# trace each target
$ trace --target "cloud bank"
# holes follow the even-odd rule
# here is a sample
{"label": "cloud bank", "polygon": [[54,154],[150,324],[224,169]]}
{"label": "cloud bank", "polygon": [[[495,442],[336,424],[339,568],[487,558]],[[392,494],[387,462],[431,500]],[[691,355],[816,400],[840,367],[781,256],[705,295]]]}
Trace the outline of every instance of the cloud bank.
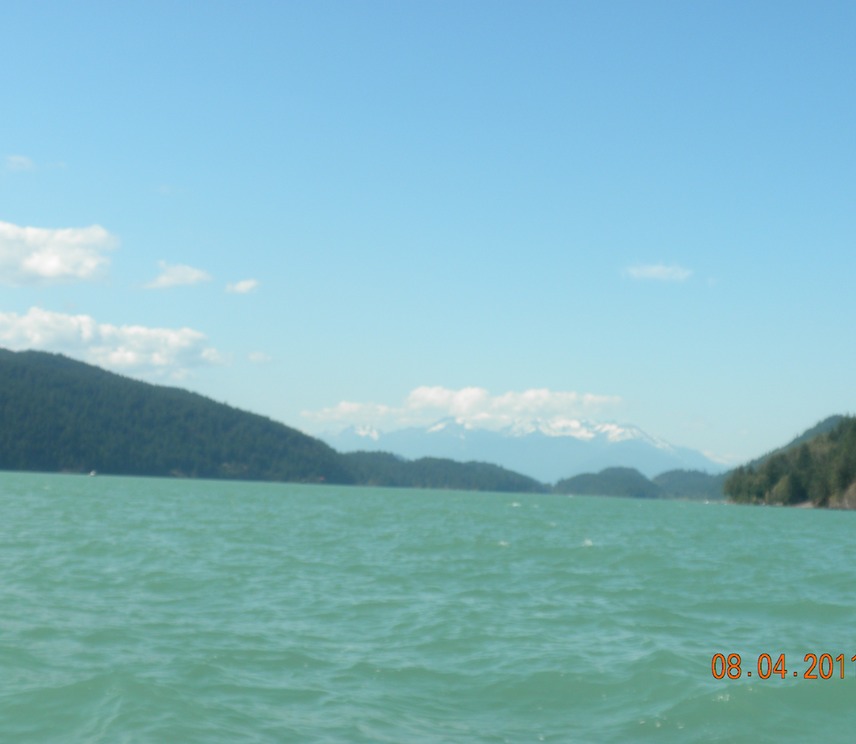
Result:
{"label": "cloud bank", "polygon": [[216,350],[208,346],[206,336],[200,332],[189,328],[154,328],[135,325],[118,326],[97,322],[92,316],[63,314],[33,307],[24,315],[13,313],[0,313],[0,345],[14,350],[35,349],[62,353],[118,372],[177,378],[183,377],[191,368],[219,363],[222,359]]}
{"label": "cloud bank", "polygon": [[159,261],[158,264],[161,270],[160,275],[151,282],[145,285],[146,288],[153,289],[160,289],[185,285],[192,285],[211,280],[211,276],[203,270],[186,265],[180,264],[171,265],[164,261]]}
{"label": "cloud bank", "polygon": [[532,389],[521,391],[510,391],[500,395],[492,395],[488,390],[478,387],[467,387],[456,390],[438,386],[423,386],[413,389],[401,405],[395,406],[372,402],[364,403],[343,401],[335,406],[317,411],[304,411],[301,415],[307,419],[330,429],[351,426],[369,426],[389,430],[411,426],[424,426],[443,418],[452,417],[459,423],[472,428],[500,429],[536,419],[557,424],[570,423],[579,418],[592,415],[603,409],[618,405],[622,400],[617,396],[600,395],[544,389]]}
{"label": "cloud bank", "polygon": [[651,280],[673,282],[682,282],[689,278],[693,272],[690,270],[677,265],[669,265],[656,264],[652,265],[637,265],[629,267],[624,272],[633,279],[642,280]]}
{"label": "cloud bank", "polygon": [[90,280],[96,278],[110,262],[107,253],[118,245],[118,239],[98,224],[83,228],[68,228],[54,229],[18,226],[7,222],[0,222],[0,281],[6,284],[21,285]]}

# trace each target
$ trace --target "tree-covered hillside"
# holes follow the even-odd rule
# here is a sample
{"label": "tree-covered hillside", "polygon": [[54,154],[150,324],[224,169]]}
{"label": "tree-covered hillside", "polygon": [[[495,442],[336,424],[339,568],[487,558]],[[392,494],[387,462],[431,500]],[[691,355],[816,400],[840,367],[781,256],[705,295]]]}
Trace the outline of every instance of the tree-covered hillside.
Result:
{"label": "tree-covered hillside", "polygon": [[758,468],[766,461],[771,458],[796,448],[800,445],[811,441],[819,436],[830,432],[836,428],[846,417],[841,415],[833,415],[824,419],[794,438],[786,444],[751,461],[746,463],[744,467]]}
{"label": "tree-covered hillside", "polygon": [[152,385],[119,376],[60,355],[0,350],[0,469],[113,473],[117,474],[256,479],[262,480],[350,482],[354,479],[334,449],[295,430],[264,417],[244,412],[180,389]]}
{"label": "tree-covered hillside", "polygon": [[358,452],[342,455],[351,467],[357,481],[366,485],[443,489],[504,491],[517,492],[545,492],[547,488],[536,480],[492,464],[476,462],[463,463],[441,458],[422,458],[410,461],[390,453],[374,452]]}
{"label": "tree-covered hillside", "polygon": [[612,467],[595,474],[588,473],[561,480],[554,486],[554,491],[558,493],[585,495],[618,496],[637,498],[657,498],[660,494],[660,489],[651,481],[634,468]]}
{"label": "tree-covered hillside", "polygon": [[831,431],[821,424],[814,429],[827,432],[807,438],[803,436],[789,446],[747,466],[741,467],[732,472],[726,481],[724,488],[727,495],[734,502],[790,505],[809,504],[822,507],[845,508],[856,508],[856,418],[839,417]]}
{"label": "tree-covered hillside", "polygon": [[0,348],[0,470],[98,472],[103,474],[219,478],[505,491],[531,491],[545,488],[530,478],[491,465],[435,459],[391,462],[382,456],[342,455],[318,440],[266,417],[242,411],[184,390],[135,381],[59,355],[32,351],[15,353]]}
{"label": "tree-covered hillside", "polygon": [[711,475],[700,471],[688,470],[673,470],[649,479],[635,469],[615,467],[605,469],[596,474],[588,473],[561,480],[554,487],[553,492],[582,495],[618,496],[632,498],[652,498],[692,500],[720,500],[724,498],[722,487],[725,475]]}
{"label": "tree-covered hillside", "polygon": [[693,470],[673,470],[661,474],[653,478],[652,482],[660,488],[662,496],[669,498],[676,498],[700,500],[724,500],[723,485],[727,476],[725,473],[715,475]]}

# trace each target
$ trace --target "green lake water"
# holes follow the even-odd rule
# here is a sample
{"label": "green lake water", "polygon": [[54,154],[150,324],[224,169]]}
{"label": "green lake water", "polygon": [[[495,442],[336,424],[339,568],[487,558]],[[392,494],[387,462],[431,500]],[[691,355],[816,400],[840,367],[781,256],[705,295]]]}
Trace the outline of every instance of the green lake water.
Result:
{"label": "green lake water", "polygon": [[[0,473],[0,742],[135,743],[346,742],[850,742],[856,730],[856,582],[856,513],[548,495],[486,494],[248,483]],[[715,653],[742,655],[739,679],[714,679],[710,661]],[[807,654],[839,656],[830,679],[805,679]],[[761,654],[785,655],[788,673],[760,679]]]}

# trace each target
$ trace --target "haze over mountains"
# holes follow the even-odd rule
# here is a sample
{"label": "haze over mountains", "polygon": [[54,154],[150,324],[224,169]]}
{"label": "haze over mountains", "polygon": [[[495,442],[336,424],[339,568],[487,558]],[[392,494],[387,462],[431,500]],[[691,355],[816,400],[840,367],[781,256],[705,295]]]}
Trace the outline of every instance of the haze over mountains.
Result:
{"label": "haze over mountains", "polygon": [[472,460],[496,463],[509,469],[549,483],[578,474],[617,466],[635,468],[649,478],[669,470],[682,469],[721,473],[727,468],[697,451],[673,445],[650,435],[635,426],[592,422],[578,419],[522,420],[501,429],[486,429],[464,424],[453,418],[444,418],[426,427],[413,427],[387,432],[367,427],[350,427],[340,432],[321,436],[323,440],[339,451],[387,451],[407,458],[438,457],[464,461]]}

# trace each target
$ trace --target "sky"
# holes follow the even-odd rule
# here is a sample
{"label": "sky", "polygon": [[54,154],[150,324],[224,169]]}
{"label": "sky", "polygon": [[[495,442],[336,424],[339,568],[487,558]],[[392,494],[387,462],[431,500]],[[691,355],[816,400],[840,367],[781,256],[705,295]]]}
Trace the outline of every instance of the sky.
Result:
{"label": "sky", "polygon": [[856,412],[856,44],[856,3],[825,1],[453,1],[101,2],[7,0],[0,8],[0,347],[58,352],[145,381],[182,387],[316,434],[360,423],[392,429],[451,415],[488,426],[517,417],[562,417],[633,424],[660,438],[735,463],[761,455],[831,414]]}

